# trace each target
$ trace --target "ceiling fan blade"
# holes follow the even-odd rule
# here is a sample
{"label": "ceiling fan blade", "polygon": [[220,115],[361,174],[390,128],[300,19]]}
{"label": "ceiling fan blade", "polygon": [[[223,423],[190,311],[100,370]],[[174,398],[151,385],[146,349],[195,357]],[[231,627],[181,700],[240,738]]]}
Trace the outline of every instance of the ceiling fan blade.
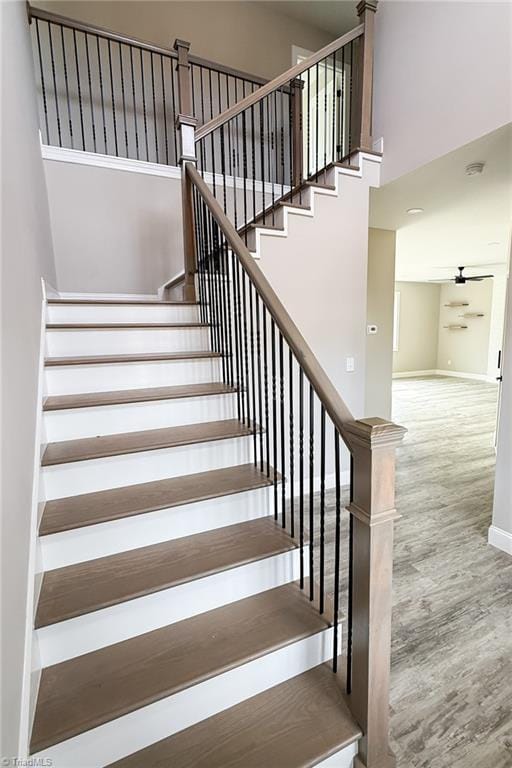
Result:
{"label": "ceiling fan blade", "polygon": [[449,283],[453,282],[453,278],[447,278],[443,279],[432,279],[427,281],[427,282],[440,283]]}
{"label": "ceiling fan blade", "polygon": [[481,280],[494,277],[494,275],[480,275],[476,276],[465,276],[465,279],[468,280],[481,281]]}

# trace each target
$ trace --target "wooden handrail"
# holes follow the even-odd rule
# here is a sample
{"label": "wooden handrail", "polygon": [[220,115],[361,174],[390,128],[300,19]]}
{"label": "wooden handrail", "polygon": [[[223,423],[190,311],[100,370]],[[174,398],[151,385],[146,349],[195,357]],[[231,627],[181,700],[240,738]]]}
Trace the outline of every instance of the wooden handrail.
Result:
{"label": "wooden handrail", "polygon": [[[109,40],[139,48],[175,59],[179,56],[175,50],[158,46],[141,39],[117,33],[103,27],[80,21],[58,14],[28,5],[29,20],[33,18],[57,24],[86,33],[90,33]],[[268,80],[259,76],[236,69],[189,53],[189,62],[193,64],[260,85],[266,84]]]}
{"label": "wooden handrail", "polygon": [[215,130],[261,100],[280,87],[287,85],[307,70],[328,56],[364,34],[364,23],[349,32],[333,41],[309,57],[263,85],[259,89],[209,121],[196,131],[196,142],[208,135]]}
{"label": "wooden handrail", "polygon": [[354,417],[325,372],[263,273],[253,259],[244,243],[195,167],[193,163],[185,163],[185,172],[191,183],[197,188],[209,210],[223,233],[229,246],[237,256],[243,268],[255,287],[270,314],[324,406],[326,411],[343,437],[345,433],[345,425],[354,421]]}

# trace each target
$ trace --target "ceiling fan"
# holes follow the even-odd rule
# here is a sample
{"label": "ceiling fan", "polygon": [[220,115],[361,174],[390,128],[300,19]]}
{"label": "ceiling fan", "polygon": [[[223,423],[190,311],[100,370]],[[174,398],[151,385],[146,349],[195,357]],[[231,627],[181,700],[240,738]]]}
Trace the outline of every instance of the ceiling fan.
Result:
{"label": "ceiling fan", "polygon": [[485,279],[492,278],[495,276],[491,274],[482,275],[468,276],[463,274],[464,266],[459,266],[457,269],[459,270],[459,274],[456,274],[453,278],[436,280],[429,280],[429,282],[453,282],[457,285],[463,285],[470,281],[481,281]]}

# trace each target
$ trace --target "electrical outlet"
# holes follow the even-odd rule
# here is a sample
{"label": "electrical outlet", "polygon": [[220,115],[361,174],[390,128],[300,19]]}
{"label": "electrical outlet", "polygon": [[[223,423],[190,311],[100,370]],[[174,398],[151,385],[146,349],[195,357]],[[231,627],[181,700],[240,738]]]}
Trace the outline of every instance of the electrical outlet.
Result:
{"label": "electrical outlet", "polygon": [[355,362],[354,357],[347,357],[346,360],[346,371],[349,372],[354,372],[355,370]]}

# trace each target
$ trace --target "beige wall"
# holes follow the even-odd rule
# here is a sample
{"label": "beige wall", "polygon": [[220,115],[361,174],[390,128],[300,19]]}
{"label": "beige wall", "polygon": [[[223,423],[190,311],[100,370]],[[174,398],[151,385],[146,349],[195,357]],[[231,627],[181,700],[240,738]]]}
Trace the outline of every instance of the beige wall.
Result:
{"label": "beige wall", "polygon": [[512,4],[508,2],[445,2],[413,0],[401,1],[387,0],[379,4],[376,20],[374,114],[373,134],[375,138],[383,137],[385,150],[382,169],[383,183],[388,182],[489,132],[512,120],[512,90],[510,86],[510,74],[512,70],[512,47],[510,43],[512,23]]}
{"label": "beige wall", "polygon": [[51,2],[33,2],[36,6],[80,20],[98,25],[166,47],[171,46],[177,37],[192,43],[191,51],[197,55],[263,77],[271,78],[291,67],[291,48],[293,44],[315,51],[335,37],[301,21],[284,16],[272,8],[272,2],[264,3],[210,0],[205,2],[192,0],[174,2],[163,0],[159,2],[145,1],[108,1],[55,0]]}
{"label": "beige wall", "polygon": [[56,161],[44,160],[47,181],[59,291],[155,294],[159,286],[183,270],[181,208],[181,180],[118,170]]}
{"label": "beige wall", "polygon": [[368,253],[367,324],[377,325],[378,333],[366,337],[366,378],[365,415],[391,418],[391,397],[393,354],[392,356],[395,259],[395,231],[370,228],[369,233]]}
{"label": "beige wall", "polygon": [[433,370],[437,368],[440,286],[426,283],[404,282],[397,282],[395,290],[400,293],[400,307],[399,346],[398,351],[393,353],[393,369],[394,373],[413,371]]}
{"label": "beige wall", "polygon": [[[489,351],[489,342],[492,302],[493,280],[482,280],[484,281],[467,283],[463,287],[452,284],[443,284],[441,288],[439,323],[439,333],[437,369],[487,375]],[[444,305],[454,301],[467,301],[470,306],[461,308],[451,308]],[[466,312],[483,312],[485,317],[464,319],[460,316]],[[450,331],[443,326],[460,323],[467,325],[467,329]]]}
{"label": "beige wall", "polygon": [[2,231],[1,235],[2,263],[1,296],[2,437],[1,560],[1,632],[1,682],[2,710],[0,755],[18,755],[18,739],[21,709],[26,613],[30,614],[28,571],[31,534],[35,538],[35,523],[31,526],[32,497],[41,321],[41,276],[56,284],[46,191],[39,142],[32,57],[25,2],[0,3],[2,67],[1,91],[2,95]]}

